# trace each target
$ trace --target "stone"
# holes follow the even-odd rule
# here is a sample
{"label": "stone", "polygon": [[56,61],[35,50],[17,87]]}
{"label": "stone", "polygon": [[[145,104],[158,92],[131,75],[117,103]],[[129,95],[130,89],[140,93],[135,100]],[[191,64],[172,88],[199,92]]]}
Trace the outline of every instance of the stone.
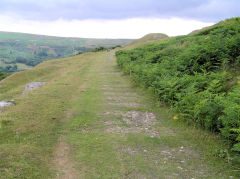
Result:
{"label": "stone", "polygon": [[34,90],[44,85],[46,82],[34,82],[26,84],[25,89],[23,92],[23,94],[25,94],[30,91]]}
{"label": "stone", "polygon": [[15,105],[15,104],[14,100],[10,100],[12,101],[0,101],[0,109],[4,109],[2,108],[10,106]]}

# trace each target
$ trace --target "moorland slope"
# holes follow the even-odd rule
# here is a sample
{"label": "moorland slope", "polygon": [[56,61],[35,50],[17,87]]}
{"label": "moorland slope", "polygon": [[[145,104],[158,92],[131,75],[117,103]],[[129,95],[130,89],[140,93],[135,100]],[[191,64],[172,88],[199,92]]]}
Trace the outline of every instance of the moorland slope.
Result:
{"label": "moorland slope", "polygon": [[89,51],[94,48],[102,46],[107,48],[119,45],[124,45],[132,41],[127,39],[99,39],[77,38],[69,38],[38,35],[20,33],[4,32],[0,32],[0,70],[6,72],[10,73],[14,72],[28,69],[46,60],[57,58],[61,58],[71,56],[79,52],[84,52]]}

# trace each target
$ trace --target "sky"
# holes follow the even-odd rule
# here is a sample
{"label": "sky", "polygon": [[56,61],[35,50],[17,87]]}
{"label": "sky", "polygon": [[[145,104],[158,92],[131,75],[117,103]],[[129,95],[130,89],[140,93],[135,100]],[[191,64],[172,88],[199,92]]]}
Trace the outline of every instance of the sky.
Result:
{"label": "sky", "polygon": [[0,0],[0,31],[20,32],[67,37],[104,38],[139,38],[149,33],[164,33],[170,36],[183,35],[187,34],[194,30],[209,26],[227,18],[240,16],[240,0]]}

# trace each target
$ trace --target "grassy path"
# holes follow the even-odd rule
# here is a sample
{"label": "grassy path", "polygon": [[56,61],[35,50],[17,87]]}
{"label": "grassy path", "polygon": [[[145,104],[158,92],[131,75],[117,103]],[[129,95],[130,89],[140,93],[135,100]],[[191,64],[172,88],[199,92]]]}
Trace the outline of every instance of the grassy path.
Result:
{"label": "grassy path", "polygon": [[[86,77],[88,84],[87,88],[75,98],[75,100],[72,104],[72,118],[65,123],[66,128],[65,133],[65,141],[71,146],[72,150],[69,154],[70,158],[75,164],[75,168],[79,173],[72,178],[228,178],[234,174],[227,164],[223,161],[208,155],[219,146],[217,137],[195,129],[192,129],[172,120],[171,114],[163,108],[159,108],[152,101],[151,97],[142,91],[132,87],[127,77],[123,76],[117,67],[114,55],[114,52],[105,52],[94,55],[94,62],[90,68]],[[64,174],[61,178],[67,178]]]}
{"label": "grassy path", "polygon": [[[45,62],[33,69],[13,75],[1,82],[0,89],[0,100],[6,100],[15,99],[17,105],[8,108],[0,114],[0,178],[100,178],[196,178],[228,178],[235,175],[230,165],[224,160],[213,157],[216,149],[223,147],[219,139],[211,134],[184,125],[180,122],[172,120],[172,115],[164,108],[155,103],[153,97],[141,90],[132,86],[128,78],[121,73],[117,67],[113,51],[109,52],[87,53],[66,59]],[[22,95],[25,85],[33,81],[43,81],[47,84],[37,90]]]}

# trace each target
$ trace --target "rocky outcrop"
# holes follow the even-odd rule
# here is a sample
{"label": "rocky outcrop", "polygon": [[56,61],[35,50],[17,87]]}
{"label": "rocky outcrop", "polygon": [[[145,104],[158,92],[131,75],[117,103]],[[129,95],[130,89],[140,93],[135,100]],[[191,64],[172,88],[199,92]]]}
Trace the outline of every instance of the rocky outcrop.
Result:
{"label": "rocky outcrop", "polygon": [[28,92],[36,89],[44,85],[46,82],[33,82],[26,84],[25,89],[23,92],[23,94],[27,93]]}

